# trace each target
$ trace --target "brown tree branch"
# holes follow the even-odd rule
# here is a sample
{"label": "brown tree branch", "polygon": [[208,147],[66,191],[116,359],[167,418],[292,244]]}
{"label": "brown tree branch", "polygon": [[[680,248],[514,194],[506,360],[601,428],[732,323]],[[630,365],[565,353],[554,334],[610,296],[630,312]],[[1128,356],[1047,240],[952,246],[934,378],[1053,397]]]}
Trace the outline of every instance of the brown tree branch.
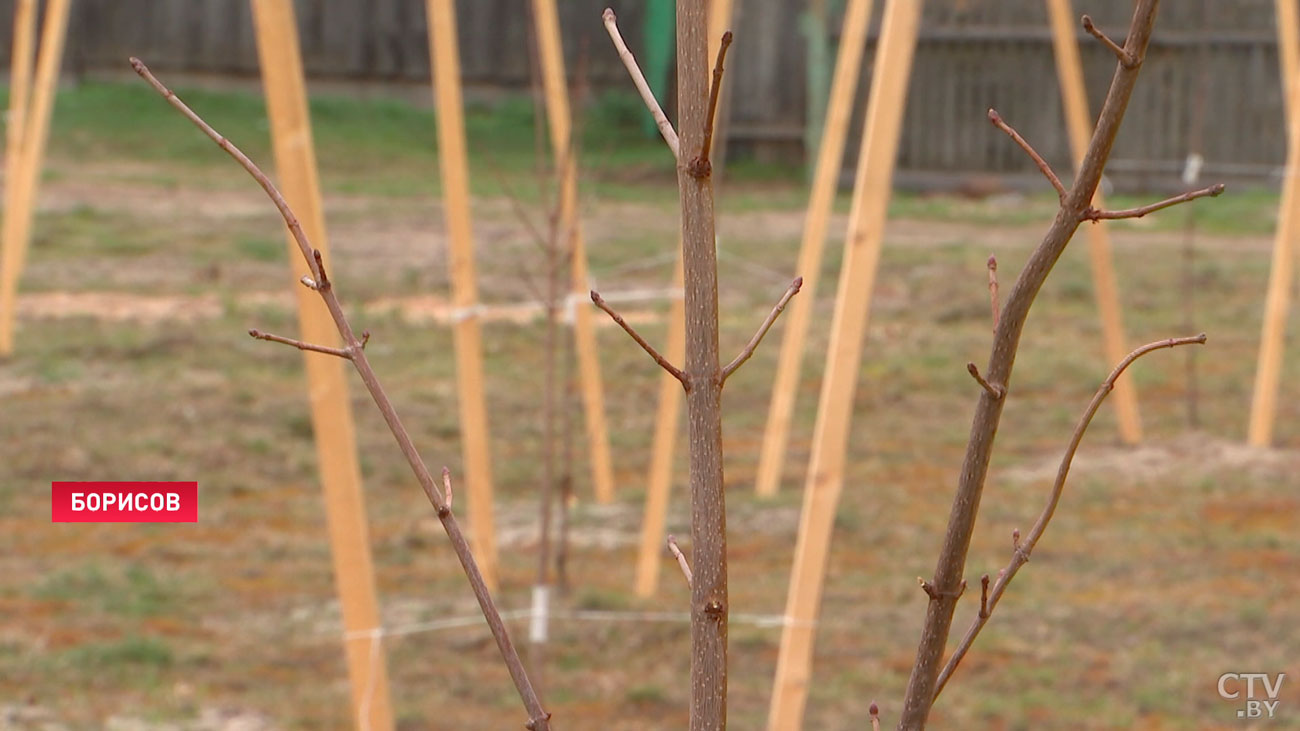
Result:
{"label": "brown tree branch", "polygon": [[319,345],[281,336],[263,332],[257,329],[249,329],[248,334],[253,338],[290,345],[300,350],[317,352],[335,356],[348,360],[352,360],[352,353],[349,347],[338,348]]}
{"label": "brown tree branch", "polygon": [[936,682],[935,697],[939,695],[985,625],[1002,597],[1007,586],[1029,558],[1052,518],[1060,501],[1072,462],[1085,433],[1105,398],[1113,389],[1116,381],[1125,370],[1140,357],[1158,349],[1206,342],[1206,334],[1191,337],[1172,338],[1147,344],[1135,350],[1118,364],[1097,390],[1076,426],[1061,462],[1047,502],[1029,533],[1021,543],[1018,530],[1013,535],[1013,550],[1010,562],[999,574],[998,580],[990,593],[988,574],[982,577],[982,594],[980,611],[940,673]]}
{"label": "brown tree branch", "polygon": [[1058,194],[1059,199],[1064,202],[1066,195],[1066,191],[1058,177],[1046,161],[1016,130],[1006,123],[995,109],[990,108],[987,113],[990,121],[1006,134],[1024,150],[1051,184]]}
{"label": "brown tree branch", "polygon": [[1005,389],[1000,386],[992,384],[981,375],[976,364],[972,362],[968,362],[967,369],[971,376],[993,397],[1000,400],[1005,394]]}
{"label": "brown tree branch", "polygon": [[604,24],[621,60],[628,71],[636,88],[655,121],[662,136],[676,159],[680,159],[680,145],[678,136],[671,123],[667,118],[649,86],[634,57],[623,40],[617,26],[617,19],[612,9],[608,8],[603,13]]}
{"label": "brown tree branch", "polygon": [[691,386],[685,374],[672,364],[651,345],[614,310],[608,304],[598,292],[593,289],[590,293],[592,301],[601,309],[609,315],[613,320],[665,370],[679,381],[689,393]]}
{"label": "brown tree branch", "polygon": [[218,133],[156,78],[140,60],[131,57],[130,62],[135,71],[174,107],[238,162],[263,189],[281,214],[318,284],[317,289],[351,355],[350,359],[394,436],[402,452],[443,525],[457,557],[460,562],[529,717],[524,727],[531,731],[550,731],[550,719],[531,683],[465,537],[449,507],[435,487],[434,478],[418,453],[389,398],[381,385],[347,319],[321,262],[320,252],[312,246],[286,201],[267,176],[244,153]]}
{"label": "brown tree branch", "polygon": [[1140,218],[1150,213],[1170,207],[1174,205],[1204,197],[1217,197],[1225,191],[1225,185],[1220,183],[1199,190],[1189,191],[1162,201],[1144,206],[1118,210],[1099,210],[1089,206],[1080,215],[1080,221],[1091,221]]}
{"label": "brown tree branch", "polygon": [[692,573],[687,559],[677,543],[675,537],[671,534],[667,536],[667,544],[670,551],[676,559],[685,579],[688,589],[692,586]]}
{"label": "brown tree branch", "polygon": [[[1080,215],[1088,208],[1094,196],[1138,78],[1139,63],[1131,67],[1118,63],[1091,139],[1070,189],[1062,199],[1059,213],[1020,272],[1003,307],[985,373],[987,381],[1009,386],[1023,327],[1036,296],[1080,224]],[[980,393],[947,527],[931,583],[942,595],[956,590],[964,576],[966,560],[1005,400],[985,391]],[[898,726],[901,731],[920,731],[924,729],[935,698],[935,689],[951,627],[956,601],[944,595],[929,603]],[[1139,60],[1144,57],[1151,35],[1159,0],[1137,0],[1124,50]]]}
{"label": "brown tree branch", "polygon": [[1136,67],[1140,60],[1136,55],[1127,51],[1108,37],[1094,25],[1091,17],[1085,14],[1081,20],[1083,28],[1097,39],[1117,56],[1120,63],[1126,68],[1132,69]]}
{"label": "brown tree branch", "polygon": [[988,277],[988,285],[990,297],[993,329],[996,333],[1000,316],[999,284],[997,276],[997,261],[995,255],[990,255],[987,261]]}
{"label": "brown tree branch", "polygon": [[722,84],[725,57],[733,39],[732,31],[726,31],[722,36],[713,71],[709,100],[708,112],[705,125],[703,145],[699,160],[703,162],[709,162],[711,157],[711,147],[715,130],[715,120]]}
{"label": "brown tree branch", "polygon": [[746,346],[721,372],[721,382],[725,384],[726,379],[749,359],[794,295],[800,291],[803,281],[802,276],[795,278]]}
{"label": "brown tree branch", "polygon": [[443,495],[444,495],[446,509],[450,511],[453,507],[454,495],[452,483],[450,475],[450,471],[448,467],[444,466],[442,472],[442,478],[444,489]]}

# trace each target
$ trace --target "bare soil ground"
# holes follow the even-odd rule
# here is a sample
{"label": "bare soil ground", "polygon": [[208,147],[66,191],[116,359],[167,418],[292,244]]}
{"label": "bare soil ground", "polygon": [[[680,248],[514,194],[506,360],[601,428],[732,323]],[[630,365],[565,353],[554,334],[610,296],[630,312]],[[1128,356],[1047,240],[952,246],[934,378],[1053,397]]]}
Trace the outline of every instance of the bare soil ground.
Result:
{"label": "bare soil ground", "polygon": [[[0,371],[0,729],[348,729],[347,684],[299,353],[245,337],[250,326],[292,335],[295,325],[281,224],[254,186],[228,177],[164,183],[151,166],[65,164],[45,190],[19,312],[19,351]],[[1135,367],[1147,439],[1136,449],[1121,446],[1105,409],[1081,449],[1059,517],[936,709],[936,729],[1230,728],[1236,707],[1214,689],[1222,672],[1288,672],[1276,726],[1300,728],[1300,436],[1300,328],[1292,324],[1275,449],[1242,447],[1271,238],[1215,234],[1197,238],[1194,331],[1207,331],[1210,343],[1196,352],[1200,427],[1187,426],[1185,351],[1158,352]],[[895,719],[925,607],[914,577],[932,573],[976,394],[963,364],[985,358],[989,334],[983,260],[995,251],[1008,284],[1048,222],[975,225],[948,217],[890,221],[859,384],[847,488],[837,517],[806,728],[860,730],[871,699]],[[618,490],[614,506],[592,504],[579,441],[570,585],[544,655],[531,654],[558,729],[682,729],[687,709],[688,625],[655,616],[685,609],[686,591],[667,563],[660,597],[638,601],[630,591],[658,372],[620,331],[599,331]],[[439,621],[475,615],[474,603],[442,534],[377,415],[356,387],[353,396],[385,626],[401,631],[386,646],[399,728],[518,729],[524,719],[486,629],[478,621],[434,630]],[[336,283],[359,324],[372,330],[371,357],[429,461],[460,470],[441,210],[435,197],[332,193],[327,201]],[[969,565],[973,577],[1006,563],[1012,529],[1033,522],[1077,415],[1112,364],[1103,362],[1083,239],[1059,263],[1028,326]],[[480,285],[490,309],[484,341],[503,556],[503,609],[525,609],[533,577],[540,445],[541,328],[535,316],[537,253],[506,199],[485,198],[475,204]],[[842,241],[843,216],[833,223],[782,494],[758,501],[751,490],[779,336],[729,382],[725,409],[733,611],[745,616],[782,613]],[[760,188],[723,192],[720,231],[724,351],[739,349],[793,274],[803,213]],[[588,200],[584,218],[594,277],[603,292],[666,288],[670,277],[676,214],[661,194],[648,200]],[[51,479],[198,479],[202,498],[197,525],[50,524],[47,485]],[[1179,264],[1181,233],[1142,224],[1115,227],[1115,257],[1133,344],[1184,333]],[[731,715],[735,729],[762,728],[781,629],[739,617],[732,630]],[[935,202],[981,220],[1016,219],[1024,200]],[[663,339],[666,300],[629,304],[650,339]],[[669,530],[688,536],[684,494],[677,490]],[[977,611],[971,600],[959,607],[958,628]]]}

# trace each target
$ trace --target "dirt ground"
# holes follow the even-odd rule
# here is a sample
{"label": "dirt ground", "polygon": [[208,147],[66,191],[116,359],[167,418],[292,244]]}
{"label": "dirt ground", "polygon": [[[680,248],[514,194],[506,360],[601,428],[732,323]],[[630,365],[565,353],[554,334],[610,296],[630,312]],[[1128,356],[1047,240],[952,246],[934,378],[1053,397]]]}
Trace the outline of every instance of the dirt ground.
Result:
{"label": "dirt ground", "polygon": [[[159,183],[152,167],[61,163],[46,187],[19,307],[18,352],[0,371],[0,729],[226,730],[350,728],[341,634],[298,352],[246,338],[249,326],[293,335],[294,312],[281,225],[258,189],[229,176]],[[1275,727],[1300,728],[1300,425],[1300,317],[1292,317],[1275,449],[1243,447],[1271,238],[1261,234],[1197,236],[1190,301],[1181,281],[1182,231],[1143,223],[1114,227],[1115,259],[1132,343],[1207,331],[1204,349],[1155,353],[1134,367],[1146,437],[1138,448],[1119,445],[1112,413],[1104,408],[1079,453],[1059,515],[935,710],[935,729],[1236,728],[1235,704],[1217,695],[1222,672],[1287,672]],[[963,365],[986,358],[989,330],[984,260],[996,252],[1006,287],[1050,220],[1043,201],[936,199],[945,215],[890,220],[857,392],[847,483],[836,523],[805,728],[861,730],[871,700],[895,720],[926,604],[915,578],[932,573],[977,393]],[[685,588],[666,562],[659,597],[641,601],[630,592],[659,373],[616,327],[598,332],[618,487],[614,505],[592,502],[581,440],[577,440],[569,581],[545,651],[527,650],[557,729],[658,729],[685,727],[689,646]],[[518,729],[526,719],[438,524],[359,383],[352,392],[384,626],[392,695],[401,728]],[[332,192],[326,197],[336,284],[357,325],[374,333],[368,352],[429,462],[460,469],[442,215],[437,198]],[[730,713],[734,729],[763,728],[782,615],[845,221],[833,220],[781,494],[768,502],[753,497],[753,481],[781,328],[729,383],[725,405],[732,609]],[[973,577],[1006,564],[1014,527],[1025,531],[1039,511],[1076,417],[1111,365],[1103,361],[1083,237],[1058,264],[1028,325],[970,558]],[[525,610],[535,570],[542,352],[536,250],[507,199],[481,198],[475,208],[500,543],[504,610]],[[788,192],[741,186],[723,193],[719,227],[724,353],[740,348],[792,275],[803,216]],[[605,293],[663,292],[670,281],[676,220],[669,196],[587,200],[583,217],[595,283]],[[196,525],[50,524],[47,485],[52,479],[198,479],[201,517]],[[668,302],[662,296],[623,307],[651,341],[662,341]],[[680,454],[669,531],[689,536]],[[1195,357],[1197,426],[1188,426],[1188,357]],[[976,602],[959,605],[956,632],[975,616]],[[521,640],[527,620],[510,621]]]}

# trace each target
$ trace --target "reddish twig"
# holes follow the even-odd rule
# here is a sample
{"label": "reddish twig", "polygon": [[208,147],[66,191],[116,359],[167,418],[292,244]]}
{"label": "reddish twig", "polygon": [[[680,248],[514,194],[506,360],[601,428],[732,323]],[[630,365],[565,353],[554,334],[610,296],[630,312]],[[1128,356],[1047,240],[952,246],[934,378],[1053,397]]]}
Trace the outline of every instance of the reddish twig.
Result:
{"label": "reddish twig", "polygon": [[990,297],[993,329],[996,333],[1000,316],[999,285],[997,275],[997,261],[995,255],[990,255],[987,261],[988,277],[988,285]]}
{"label": "reddish twig", "polygon": [[263,332],[257,329],[249,329],[248,334],[253,338],[290,345],[300,350],[317,352],[351,360],[353,356],[350,347],[338,348],[319,345],[281,336]]}
{"label": "reddish twig", "polygon": [[1061,462],[1047,502],[1027,536],[1022,541],[1018,530],[1013,532],[1013,551],[1008,565],[999,573],[999,577],[992,590],[988,590],[988,575],[982,578],[983,594],[979,613],[938,676],[934,693],[936,699],[985,625],[1002,597],[1006,588],[1021,567],[1029,561],[1030,555],[1051,521],[1061,498],[1073,459],[1088,427],[1106,397],[1114,388],[1116,381],[1127,368],[1140,357],[1159,349],[1192,344],[1205,344],[1206,334],[1190,337],[1172,338],[1147,344],[1135,350],[1117,365],[1095,393],[1076,426]]}
{"label": "reddish twig", "polygon": [[1051,184],[1057,193],[1060,200],[1064,202],[1066,195],[1066,190],[1058,177],[1046,161],[1016,130],[1006,123],[995,109],[989,108],[988,117],[991,122],[1006,134],[1024,150]]}
{"label": "reddish twig", "polygon": [[651,345],[614,310],[605,301],[598,292],[593,289],[590,293],[592,301],[605,312],[639,345],[666,371],[680,381],[686,390],[690,391],[690,384],[686,376],[682,371],[672,364]]}
{"label": "reddish twig", "polygon": [[873,701],[869,707],[869,715],[872,731],[880,731],[879,708],[876,702]]}
{"label": "reddish twig", "polygon": [[670,534],[667,537],[667,544],[670,551],[676,559],[680,567],[686,582],[688,589],[692,586],[692,573],[687,559],[678,545],[674,536]]}
{"label": "reddish twig", "polygon": [[976,364],[972,362],[968,362],[967,369],[971,376],[995,399],[1001,399],[1005,394],[1005,388],[1001,386],[992,384],[981,375]]}
{"label": "reddish twig", "polygon": [[238,162],[263,189],[279,211],[314,276],[316,287],[336,326],[354,366],[394,436],[400,449],[441,521],[464,571],[529,717],[525,727],[531,731],[550,731],[550,714],[546,712],[529,679],[466,539],[448,505],[438,493],[434,480],[371,366],[345,315],[323,266],[320,252],[312,246],[286,201],[267,176],[243,152],[218,133],[156,78],[140,60],[131,57],[130,62],[135,71],[174,107]]}
{"label": "reddish twig", "polygon": [[713,71],[708,110],[704,131],[704,136],[702,150],[699,158],[700,164],[709,163],[711,155],[711,147],[715,130],[716,115],[722,84],[725,58],[733,39],[732,31],[726,31],[722,36]]}
{"label": "reddish twig", "polygon": [[721,382],[725,383],[728,377],[749,359],[794,295],[800,291],[804,279],[800,276],[795,278],[746,346],[721,372]]}
{"label": "reddish twig", "polygon": [[1190,191],[1156,203],[1134,208],[1115,210],[1099,210],[1090,206],[1080,214],[1080,221],[1091,221],[1140,218],[1146,215],[1172,206],[1181,203],[1205,197],[1217,197],[1225,191],[1225,185],[1220,183],[1198,190]]}
{"label": "reddish twig", "polygon": [[1129,52],[1113,41],[1094,25],[1091,17],[1085,14],[1081,18],[1082,25],[1086,32],[1092,35],[1116,55],[1119,61],[1125,68],[1130,69],[1136,68],[1140,60],[1137,55]]}
{"label": "reddish twig", "polygon": [[671,123],[667,118],[649,86],[634,57],[623,40],[617,26],[617,19],[612,9],[607,8],[603,14],[604,24],[620,58],[628,71],[636,88],[656,123],[660,132],[675,158],[680,158],[679,138]]}

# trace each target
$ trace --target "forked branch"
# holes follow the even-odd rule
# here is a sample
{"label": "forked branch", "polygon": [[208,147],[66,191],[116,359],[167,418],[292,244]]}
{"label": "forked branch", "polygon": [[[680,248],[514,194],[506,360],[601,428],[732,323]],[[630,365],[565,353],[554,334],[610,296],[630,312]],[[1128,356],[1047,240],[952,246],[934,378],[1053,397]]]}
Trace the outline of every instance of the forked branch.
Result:
{"label": "forked branch", "polygon": [[720,382],[725,383],[728,377],[749,359],[794,295],[800,291],[803,281],[802,276],[795,278],[746,346],[731,362],[722,369]]}
{"label": "forked branch", "polygon": [[319,345],[281,336],[263,332],[257,329],[249,329],[248,334],[254,338],[289,345],[301,350],[324,353],[348,360],[353,358],[351,347],[339,348]]}
{"label": "forked branch", "polygon": [[[239,149],[218,133],[156,78],[140,60],[131,57],[130,62],[135,71],[174,107],[238,162],[263,189],[281,214],[312,273],[314,287],[324,302],[349,353],[346,357],[352,362],[394,436],[403,454],[442,523],[529,716],[524,728],[530,731],[550,731],[550,714],[546,712],[528,677],[466,539],[450,509],[449,474],[444,483],[447,499],[438,493],[433,477],[415,448],[410,436],[368,361],[361,341],[356,338],[326,273],[319,250],[313,247],[284,198],[265,174]],[[297,346],[297,342],[276,336],[276,340]]]}
{"label": "forked branch", "polygon": [[981,580],[982,587],[980,610],[967,632],[939,674],[934,694],[937,698],[987,622],[1009,584],[1019,570],[1029,559],[1031,554],[1050,522],[1060,501],[1074,456],[1094,416],[1122,373],[1139,358],[1158,349],[1194,344],[1205,344],[1207,336],[1203,333],[1197,336],[1174,338],[1153,342],[1136,349],[1118,364],[1097,390],[1076,426],[1060,464],[1048,501],[1027,536],[1022,541],[1017,530],[1013,536],[1013,549],[1009,563],[1000,573],[991,591],[988,586],[989,578],[986,573]]}
{"label": "forked branch", "polygon": [[1133,208],[1116,210],[1099,210],[1090,206],[1084,210],[1080,216],[1080,220],[1092,221],[1136,218],[1140,218],[1146,215],[1181,203],[1205,197],[1216,197],[1223,193],[1225,189],[1224,184],[1220,183],[1198,190],[1187,192],[1156,203]]}
{"label": "forked branch", "polygon": [[688,392],[691,387],[690,382],[685,373],[671,363],[651,345],[616,311],[612,309],[598,292],[591,290],[590,295],[593,303],[605,312],[639,345],[665,370],[679,381]]}
{"label": "forked branch", "polygon": [[680,158],[679,138],[671,123],[667,118],[632,54],[626,45],[618,29],[616,16],[612,9],[608,8],[603,13],[604,24],[620,58],[628,71],[637,90],[652,116],[662,136],[676,159]]}

